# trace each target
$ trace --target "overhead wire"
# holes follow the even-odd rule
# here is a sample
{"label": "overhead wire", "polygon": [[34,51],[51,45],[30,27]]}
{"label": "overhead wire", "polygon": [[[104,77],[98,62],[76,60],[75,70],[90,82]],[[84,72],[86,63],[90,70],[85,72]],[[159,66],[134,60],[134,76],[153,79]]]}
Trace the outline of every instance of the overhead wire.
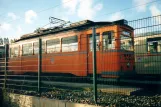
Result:
{"label": "overhead wire", "polygon": [[[52,23],[48,23],[44,25],[40,28],[42,28]],[[100,2],[100,0],[95,1],[93,4],[97,4],[95,3]],[[83,2],[83,0],[82,0],[78,3]],[[70,20],[69,22],[71,23]]]}
{"label": "overhead wire", "polygon": [[[125,8],[115,12],[112,12],[104,14],[97,16],[95,17],[99,17],[111,14],[123,11],[132,9],[138,7],[149,4],[156,2],[157,2],[161,1],[161,0],[155,0],[155,1],[144,3],[146,4],[137,5],[133,7]],[[45,11],[55,8],[62,5],[63,4],[67,3],[72,1],[73,0],[69,0],[63,3],[58,4],[52,7],[47,8],[39,11],[36,13],[38,14]],[[10,23],[20,19],[24,18],[26,17],[20,17],[17,19],[11,20],[6,23]]]}
{"label": "overhead wire", "polygon": [[[73,1],[74,0],[69,0],[63,3],[60,3],[54,6],[41,10],[35,13],[37,13],[38,14],[43,12],[57,7],[62,5],[63,4]],[[11,20],[6,23],[11,23],[17,20],[25,18],[26,17],[20,17],[17,19]]]}
{"label": "overhead wire", "polygon": [[[104,14],[97,16],[94,18],[103,16],[107,15],[112,14],[123,11],[132,9],[138,7],[149,4],[161,1],[161,0],[157,0],[149,2],[139,5],[136,5],[136,6],[122,9],[118,11]],[[38,14],[45,11],[55,8],[62,5],[63,4],[67,3],[72,1],[73,0],[69,0],[63,3],[58,4],[52,7],[47,8],[39,11],[36,13]],[[7,23],[11,23],[15,21],[26,17],[19,17],[18,19],[12,20],[7,22]],[[51,23],[47,23],[47,24],[42,27],[49,25]],[[1,27],[1,23],[0,25]],[[82,1],[83,1],[84,0],[82,0]],[[100,0],[98,0],[98,1],[99,1]]]}
{"label": "overhead wire", "polygon": [[[65,4],[74,0],[69,0],[67,1],[66,2],[55,5],[55,6],[44,9],[37,12],[36,13],[38,14],[43,12],[57,7],[63,5],[61,4]],[[17,19],[11,20],[6,23],[11,23],[15,21],[26,17],[20,17]],[[83,0],[79,1],[81,2],[85,1]],[[98,1],[100,0],[96,0]]]}
{"label": "overhead wire", "polygon": [[142,6],[146,5],[157,2],[161,1],[161,0],[157,0],[149,2],[143,4],[137,5],[136,5],[132,7],[125,8],[118,11],[108,13],[97,16],[95,17],[101,17],[106,15],[113,14],[119,12],[125,11],[128,10]]}

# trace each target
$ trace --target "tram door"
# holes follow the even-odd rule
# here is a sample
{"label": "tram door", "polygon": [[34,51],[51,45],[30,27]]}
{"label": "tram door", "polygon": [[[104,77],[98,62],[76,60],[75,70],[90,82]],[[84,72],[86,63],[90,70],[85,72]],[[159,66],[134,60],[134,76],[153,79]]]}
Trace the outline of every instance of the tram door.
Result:
{"label": "tram door", "polygon": [[[94,74],[93,73],[93,53],[92,55],[93,49],[92,50],[93,46],[93,43],[92,34],[88,35],[88,40],[87,44],[88,42],[87,47],[88,47],[87,50],[87,64],[88,66],[87,67],[89,76],[90,75]],[[96,58],[97,66],[97,72],[100,68],[99,69],[100,66],[99,65],[101,64],[100,57],[100,45],[99,47],[100,41],[100,35],[98,32],[96,35],[96,50],[97,60]]]}

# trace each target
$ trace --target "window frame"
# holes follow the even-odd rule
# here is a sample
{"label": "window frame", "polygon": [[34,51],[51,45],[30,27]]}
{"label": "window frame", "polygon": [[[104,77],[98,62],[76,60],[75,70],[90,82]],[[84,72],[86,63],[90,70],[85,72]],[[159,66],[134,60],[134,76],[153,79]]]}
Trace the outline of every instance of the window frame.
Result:
{"label": "window frame", "polygon": [[[39,42],[36,41],[34,42],[33,42],[33,55],[38,55],[39,54]],[[42,41],[42,54],[45,54],[46,53],[46,41]],[[37,53],[35,53],[35,49]],[[37,47],[35,47],[37,45]],[[37,50],[35,48],[37,48]],[[35,45],[35,44],[37,44]],[[44,47],[43,47],[44,46]],[[43,49],[44,48],[44,49]]]}
{"label": "window frame", "polygon": [[[22,45],[22,56],[29,56],[33,55],[33,43],[27,43],[23,44]],[[27,54],[24,54],[24,45],[28,45],[27,44],[31,44],[31,53]],[[30,47],[29,45],[28,47]]]}
{"label": "window frame", "polygon": [[[48,54],[48,53],[57,53],[60,52],[60,49],[61,49],[60,41],[61,42],[60,38],[55,38],[56,39],[46,40],[46,53]],[[55,43],[53,45],[49,45],[49,46],[54,46],[54,51],[51,52],[48,52],[48,42],[53,41],[53,40],[59,40],[55,42],[51,42],[51,43]],[[54,45],[59,45],[59,47],[55,46]],[[59,50],[58,52],[57,49],[55,49],[55,48],[59,48],[58,50]],[[50,48],[50,49],[52,49]],[[55,51],[56,50],[56,51]]]}
{"label": "window frame", "polygon": [[[101,33],[99,32],[100,33],[96,33],[96,47],[96,51],[100,51],[100,40],[101,42],[100,37]],[[92,34],[88,34],[89,41],[88,39],[88,41],[89,45],[88,43],[89,49],[89,51],[92,51],[93,42],[92,38]],[[97,40],[97,37],[100,38],[98,39]],[[91,40],[92,40],[92,41],[91,42]],[[98,40],[98,42],[97,41]]]}
{"label": "window frame", "polygon": [[[110,31],[106,31],[102,32],[102,50],[105,51],[109,50],[116,49],[115,44],[116,43],[115,34],[114,30],[108,30]],[[108,44],[108,45],[106,43],[104,46],[104,40],[105,34],[107,36],[108,35],[108,40],[107,38],[108,42],[107,40]],[[108,33],[111,32],[111,41],[109,41],[109,36],[110,35],[104,33]],[[112,46],[105,48],[107,46],[110,45]],[[106,41],[105,40],[105,42],[106,42]],[[109,44],[109,43],[110,43],[111,44]]]}
{"label": "window frame", "polygon": [[[61,52],[75,52],[78,51],[78,45],[79,43],[78,43],[78,36],[77,35],[74,35],[74,36],[63,37],[63,38],[61,38]],[[68,46],[65,46],[65,47],[68,47],[68,49],[67,49],[69,51],[63,50],[63,48],[64,47],[63,44],[68,44]],[[69,45],[73,43],[76,43],[76,48],[73,48],[73,49],[69,49],[69,47],[71,48],[72,46],[74,46],[74,45]],[[74,39],[76,39],[76,42],[73,42],[71,43],[71,39],[67,39],[67,38],[72,38],[73,37]],[[70,40],[69,43],[67,43],[65,42],[65,43],[62,42]],[[64,40],[66,38],[67,40]],[[76,38],[74,38],[75,36]],[[68,46],[70,46],[68,47]],[[74,49],[74,50],[73,50]]]}
{"label": "window frame", "polygon": [[[20,47],[18,46],[14,46],[10,48],[9,49],[9,54],[10,58],[12,58],[19,57],[20,53]],[[16,47],[18,51],[16,57],[15,54],[15,49]],[[14,55],[12,57],[12,48],[14,51]]]}
{"label": "window frame", "polygon": [[[119,36],[120,36],[120,49],[123,50],[130,51],[134,51],[134,40],[132,32],[128,30],[122,30]],[[128,45],[123,47],[128,47],[128,49],[122,49],[122,44],[121,43],[124,39],[124,43],[125,41],[127,43],[128,41]],[[124,33],[125,34],[122,33],[123,31]],[[124,36],[124,38],[121,37]],[[128,40],[129,39],[131,40]],[[131,48],[130,49],[130,47],[131,47]]]}
{"label": "window frame", "polygon": [[[156,53],[161,53],[161,37],[156,37],[152,38],[146,38],[147,50],[148,53],[155,54]],[[156,50],[156,52],[151,52],[149,46],[150,41],[151,42],[151,44],[152,42],[154,47],[154,43],[157,43]],[[159,52],[158,47],[160,44],[160,52]],[[149,40],[148,41],[148,39],[149,39]]]}

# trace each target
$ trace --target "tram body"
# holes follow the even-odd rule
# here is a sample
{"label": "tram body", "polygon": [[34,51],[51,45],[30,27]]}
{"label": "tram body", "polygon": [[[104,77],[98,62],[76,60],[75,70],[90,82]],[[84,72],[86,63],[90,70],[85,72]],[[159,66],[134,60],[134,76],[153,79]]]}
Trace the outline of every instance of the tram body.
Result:
{"label": "tram body", "polygon": [[[161,33],[155,35],[155,32],[150,32],[152,33],[147,33],[143,35],[145,36],[136,37],[135,40],[135,58],[136,72],[137,74],[152,75],[156,75],[161,74]],[[148,35],[149,34],[151,35]]]}
{"label": "tram body", "polygon": [[133,28],[129,26],[125,23],[125,20],[121,20],[112,22],[95,22],[86,20],[77,23],[71,24],[69,27],[57,29],[45,29],[40,31],[42,32],[29,34],[23,36],[18,40],[14,43],[9,46],[10,51],[9,54],[10,58],[9,59],[9,64],[8,69],[10,73],[16,74],[37,73],[38,71],[38,56],[39,44],[38,42],[40,37],[42,40],[42,73],[53,74],[69,74],[77,76],[88,76],[93,74],[92,50],[92,27],[96,27],[96,40],[97,74],[103,77],[118,77],[121,75],[125,75],[134,72],[134,39]]}

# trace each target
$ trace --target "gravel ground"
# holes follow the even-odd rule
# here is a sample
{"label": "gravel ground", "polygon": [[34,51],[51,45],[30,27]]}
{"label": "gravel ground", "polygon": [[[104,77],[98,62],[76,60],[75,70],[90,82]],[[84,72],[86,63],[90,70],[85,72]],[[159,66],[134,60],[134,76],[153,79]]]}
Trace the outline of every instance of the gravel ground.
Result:
{"label": "gravel ground", "polygon": [[[98,94],[98,105],[109,107],[161,107],[161,95],[149,96],[136,96],[132,95],[132,96],[118,94],[103,92],[99,91]],[[93,95],[92,90],[84,90],[86,91],[80,90],[71,90],[55,88],[52,90],[54,91],[44,92],[41,94],[41,97],[46,98],[61,100],[64,100],[70,102],[81,103],[95,105],[95,104],[93,100]],[[36,93],[32,92],[14,92],[16,93],[29,95],[40,96]]]}
{"label": "gravel ground", "polygon": [[[149,96],[131,96],[116,94],[108,93],[99,91],[98,94],[98,101],[99,105],[105,106],[114,105],[117,107],[161,107],[161,95]],[[94,104],[93,97],[93,93],[90,91],[76,91],[61,89],[54,89],[54,90],[49,92],[43,93],[42,92],[42,97],[45,97],[53,99],[64,100],[71,102],[81,103],[90,104]]]}

